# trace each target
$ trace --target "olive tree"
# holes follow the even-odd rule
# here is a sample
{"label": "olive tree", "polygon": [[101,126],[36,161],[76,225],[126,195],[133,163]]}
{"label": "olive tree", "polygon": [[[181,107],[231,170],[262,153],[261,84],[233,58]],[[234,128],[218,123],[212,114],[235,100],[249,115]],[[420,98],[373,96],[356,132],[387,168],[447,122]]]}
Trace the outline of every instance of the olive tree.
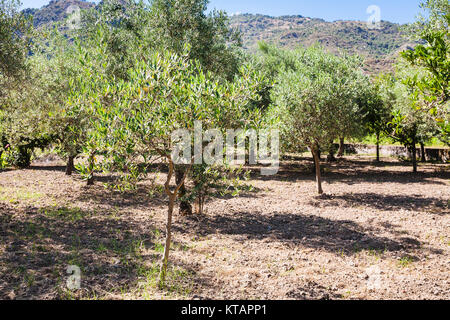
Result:
{"label": "olive tree", "polygon": [[[11,107],[11,91],[18,92],[18,88],[21,86],[22,80],[26,73],[26,59],[30,42],[29,37],[33,23],[24,15],[20,11],[21,2],[17,0],[0,0],[0,143],[0,157],[2,154],[3,148],[9,145],[7,135],[9,131],[5,126],[5,117],[10,112],[5,110],[7,107]],[[17,145],[14,149],[19,153],[19,157],[26,160],[29,152],[23,149],[18,150]]]}
{"label": "olive tree", "polygon": [[47,63],[48,59],[41,60],[39,55],[33,55],[25,60],[27,71],[21,78],[20,84],[8,88],[7,94],[3,101],[3,111],[1,124],[3,131],[3,135],[11,146],[10,151],[10,164],[19,167],[29,167],[33,150],[37,147],[45,148],[54,138],[54,133],[51,121],[51,113],[54,109],[56,100],[60,97],[59,88],[52,79],[54,75],[48,68]]}
{"label": "olive tree", "polygon": [[[362,72],[363,60],[357,55],[352,56],[342,52],[340,55],[335,68],[335,80],[342,81],[343,85],[346,89],[347,93],[340,102],[340,106],[336,106],[336,110],[339,143],[338,156],[342,157],[344,153],[344,143],[346,138],[359,138],[365,135],[366,132],[364,124],[364,114],[373,97],[372,85],[369,77]],[[330,152],[330,158],[333,159],[332,149]]]}
{"label": "olive tree", "polygon": [[[88,96],[96,119],[93,150],[104,150],[103,164],[114,163],[115,168],[131,175],[143,168],[148,168],[148,164],[157,158],[167,165],[168,172],[164,186],[165,192],[168,197],[168,205],[165,248],[161,266],[160,281],[163,285],[166,276],[171,239],[172,218],[175,204],[182,186],[193,165],[192,161],[185,162],[187,168],[182,178],[173,184],[176,162],[172,155],[174,144],[172,133],[181,130],[194,131],[195,121],[201,121],[204,130],[216,128],[245,127],[251,124],[254,118],[246,106],[250,100],[255,99],[260,76],[250,67],[241,68],[240,76],[231,82],[216,81],[209,72],[204,72],[199,64],[188,60],[188,51],[182,56],[165,51],[152,53],[129,70],[127,80],[111,81],[105,78],[101,79],[92,74],[98,83],[96,91],[82,90],[79,94]],[[85,78],[87,82],[92,82],[92,79]]]}
{"label": "olive tree", "polygon": [[[291,51],[283,50],[268,46],[264,53],[274,62],[276,73],[275,83],[272,93],[273,106],[269,112],[269,119],[281,128],[283,144],[287,150],[297,151],[307,146],[311,152],[314,159],[318,193],[323,194],[320,166],[320,148],[329,148],[335,138],[339,137],[344,127],[341,123],[341,119],[347,123],[352,119],[342,118],[348,113],[354,117],[358,110],[358,91],[361,87],[360,83],[354,81],[358,74],[353,70],[355,66],[347,56],[337,56],[327,53],[320,47],[313,46],[307,49],[301,48]],[[366,79],[361,75],[357,81]]]}
{"label": "olive tree", "polygon": [[151,7],[152,17],[150,24],[154,31],[156,43],[173,52],[182,54],[185,45],[188,44],[192,47],[189,53],[189,59],[197,60],[202,66],[204,70],[212,72],[215,76],[231,80],[239,72],[239,68],[241,61],[241,56],[237,50],[241,45],[240,34],[236,31],[231,29],[229,23],[229,19],[226,13],[222,11],[212,10],[209,14],[207,11],[208,0],[154,0]]}
{"label": "olive tree", "polygon": [[392,105],[383,100],[381,92],[381,88],[386,75],[380,74],[367,86],[361,89],[361,95],[365,96],[360,107],[361,120],[364,128],[364,133],[374,134],[376,138],[376,161],[380,162],[380,141],[391,119],[392,111]]}
{"label": "olive tree", "polygon": [[102,60],[105,76],[117,79],[122,79],[128,76],[127,70],[134,66],[135,62],[152,49],[162,44],[155,42],[155,30],[151,27],[152,18],[150,9],[148,4],[143,1],[125,0],[107,0],[99,2],[98,6],[81,12],[81,28],[75,31],[76,38],[87,48],[102,46]]}
{"label": "olive tree", "polygon": [[7,109],[4,116],[3,126],[7,128],[7,137],[11,144],[18,147],[26,156],[19,161],[21,166],[29,166],[31,153],[35,147],[45,147],[50,144],[54,145],[58,154],[67,160],[66,174],[71,175],[74,167],[74,158],[80,153],[85,140],[89,116],[86,112],[87,110],[82,103],[71,103],[76,96],[83,77],[83,71],[86,66],[81,65],[80,58],[90,52],[79,44],[69,39],[56,29],[43,29],[35,33],[31,49],[32,54],[26,59],[27,71],[21,82],[20,86],[9,90]]}

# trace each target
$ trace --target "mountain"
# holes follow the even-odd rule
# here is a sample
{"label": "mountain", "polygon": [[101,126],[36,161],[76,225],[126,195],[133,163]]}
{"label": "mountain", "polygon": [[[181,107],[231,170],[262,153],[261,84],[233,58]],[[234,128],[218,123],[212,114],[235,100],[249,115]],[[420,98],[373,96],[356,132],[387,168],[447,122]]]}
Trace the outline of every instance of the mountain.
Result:
{"label": "mountain", "polygon": [[[244,48],[252,52],[256,52],[258,47],[257,43],[262,40],[282,47],[293,48],[299,45],[308,46],[318,42],[331,52],[336,53],[340,50],[345,50],[350,53],[357,53],[366,58],[365,68],[368,73],[390,70],[398,52],[414,45],[404,38],[399,24],[383,21],[379,29],[369,29],[365,22],[355,21],[342,21],[328,22],[321,19],[304,17],[299,15],[274,17],[256,14],[241,14],[230,17],[232,27],[241,31]],[[67,10],[72,4],[83,9],[94,7],[95,3],[79,0],[52,0],[49,4],[39,9],[25,9],[24,12],[34,16],[34,26],[40,26],[67,19]]]}
{"label": "mountain", "polygon": [[398,52],[414,45],[402,35],[400,25],[389,22],[382,21],[379,29],[369,29],[366,22],[354,21],[342,21],[328,22],[324,20],[298,16],[288,16],[274,17],[263,15],[243,14],[231,16],[231,23],[232,27],[240,30],[242,35],[244,47],[248,50],[255,52],[258,47],[257,42],[263,41],[283,47],[294,48],[300,45],[309,46],[315,43],[321,44],[328,50],[334,53],[344,50],[353,54],[357,53],[366,58],[366,69],[372,73],[390,69]]}
{"label": "mountain", "polygon": [[51,0],[49,4],[45,6],[40,9],[26,9],[22,11],[26,14],[33,15],[33,22],[35,26],[39,26],[61,21],[65,20],[68,16],[67,12],[70,6],[76,6],[82,9],[86,9],[94,7],[96,3],[93,3],[81,0]]}

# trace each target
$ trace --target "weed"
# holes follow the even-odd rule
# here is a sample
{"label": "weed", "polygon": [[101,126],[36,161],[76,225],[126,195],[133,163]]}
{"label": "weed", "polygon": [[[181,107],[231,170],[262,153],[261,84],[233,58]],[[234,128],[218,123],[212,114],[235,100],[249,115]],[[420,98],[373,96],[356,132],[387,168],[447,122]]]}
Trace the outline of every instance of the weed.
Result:
{"label": "weed", "polygon": [[405,268],[409,266],[414,262],[413,258],[408,256],[405,256],[400,259],[399,258],[398,265],[401,267]]}

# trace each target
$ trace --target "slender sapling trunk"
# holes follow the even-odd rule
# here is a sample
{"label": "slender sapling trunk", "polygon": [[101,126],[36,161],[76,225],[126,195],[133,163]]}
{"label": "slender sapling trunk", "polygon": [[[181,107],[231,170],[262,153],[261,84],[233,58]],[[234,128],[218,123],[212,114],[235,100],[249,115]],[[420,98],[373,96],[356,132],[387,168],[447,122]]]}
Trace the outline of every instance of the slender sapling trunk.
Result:
{"label": "slender sapling trunk", "polygon": [[87,185],[90,186],[94,185],[94,181],[95,177],[94,178],[95,160],[95,153],[93,152],[91,152],[89,156],[88,163],[89,177],[88,175]]}
{"label": "slender sapling trunk", "polygon": [[169,255],[171,244],[171,234],[172,224],[173,212],[178,195],[180,190],[184,184],[187,176],[192,166],[185,170],[183,177],[179,181],[176,186],[175,190],[172,192],[170,189],[170,183],[175,172],[174,164],[171,158],[167,158],[169,165],[169,172],[165,184],[165,191],[169,198],[168,211],[166,225],[166,235],[164,251],[163,258],[161,263],[160,272],[160,279],[159,284],[162,288],[164,285],[167,273],[169,259]]}
{"label": "slender sapling trunk", "polygon": [[173,195],[169,195],[169,200],[167,217],[166,226],[166,235],[164,251],[163,257],[160,270],[160,285],[162,286],[164,285],[167,272],[168,263],[169,259],[169,255],[171,244],[171,233],[172,223],[173,211],[175,204],[176,199],[176,195],[171,194]]}

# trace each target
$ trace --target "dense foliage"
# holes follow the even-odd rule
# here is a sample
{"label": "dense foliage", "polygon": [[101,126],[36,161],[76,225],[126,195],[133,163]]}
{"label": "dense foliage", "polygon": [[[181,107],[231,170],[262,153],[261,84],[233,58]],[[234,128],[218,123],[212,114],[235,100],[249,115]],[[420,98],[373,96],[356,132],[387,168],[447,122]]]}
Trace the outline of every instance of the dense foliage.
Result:
{"label": "dense foliage", "polygon": [[426,42],[418,46],[413,50],[406,51],[401,54],[412,66],[419,67],[424,70],[420,77],[414,76],[409,76],[406,80],[423,102],[421,108],[425,112],[430,114],[438,124],[440,131],[440,137],[443,142],[450,146],[450,58],[450,3],[446,0],[427,0],[422,5],[423,8],[428,10],[429,15],[427,18],[421,17],[414,27],[416,36]]}

